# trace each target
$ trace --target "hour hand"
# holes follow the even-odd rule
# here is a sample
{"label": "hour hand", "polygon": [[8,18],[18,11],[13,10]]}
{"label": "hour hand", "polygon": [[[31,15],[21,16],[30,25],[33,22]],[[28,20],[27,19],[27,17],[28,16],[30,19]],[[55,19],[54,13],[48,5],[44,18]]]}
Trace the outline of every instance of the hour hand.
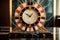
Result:
{"label": "hour hand", "polygon": [[30,16],[27,14],[26,14],[26,15]]}
{"label": "hour hand", "polygon": [[30,17],[32,16],[27,14],[25,14]]}

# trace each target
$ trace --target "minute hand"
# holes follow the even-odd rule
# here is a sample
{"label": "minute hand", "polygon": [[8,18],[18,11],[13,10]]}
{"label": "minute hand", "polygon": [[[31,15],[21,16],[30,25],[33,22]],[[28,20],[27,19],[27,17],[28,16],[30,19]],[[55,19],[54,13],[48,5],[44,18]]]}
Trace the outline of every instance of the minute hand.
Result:
{"label": "minute hand", "polygon": [[34,14],[32,13],[30,16],[32,16]]}
{"label": "minute hand", "polygon": [[33,14],[30,14],[32,15],[29,15],[30,18]]}

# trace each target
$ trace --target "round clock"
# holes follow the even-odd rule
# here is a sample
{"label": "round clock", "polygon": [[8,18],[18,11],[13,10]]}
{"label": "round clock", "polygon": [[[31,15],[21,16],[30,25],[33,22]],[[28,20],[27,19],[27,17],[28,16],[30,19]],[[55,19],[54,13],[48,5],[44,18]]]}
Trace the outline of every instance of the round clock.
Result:
{"label": "round clock", "polygon": [[43,32],[44,30],[47,31],[44,27],[45,19],[46,21],[46,16],[45,11],[41,5],[37,3],[31,4],[29,4],[26,2],[18,6],[16,10],[15,11],[14,17],[16,25],[16,27],[20,28],[20,30],[28,32],[41,31],[43,29],[44,29]]}

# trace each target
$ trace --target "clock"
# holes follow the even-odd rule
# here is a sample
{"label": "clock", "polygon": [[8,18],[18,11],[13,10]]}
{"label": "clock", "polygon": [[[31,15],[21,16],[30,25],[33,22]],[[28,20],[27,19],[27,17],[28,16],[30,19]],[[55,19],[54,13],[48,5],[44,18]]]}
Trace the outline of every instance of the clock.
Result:
{"label": "clock", "polygon": [[28,32],[33,32],[37,31],[42,32],[48,32],[48,31],[44,26],[44,25],[46,18],[45,10],[43,8],[40,4],[34,2],[28,3],[30,2],[26,2],[21,4],[20,4],[15,11],[14,18],[16,24],[16,28],[17,26],[21,31]]}

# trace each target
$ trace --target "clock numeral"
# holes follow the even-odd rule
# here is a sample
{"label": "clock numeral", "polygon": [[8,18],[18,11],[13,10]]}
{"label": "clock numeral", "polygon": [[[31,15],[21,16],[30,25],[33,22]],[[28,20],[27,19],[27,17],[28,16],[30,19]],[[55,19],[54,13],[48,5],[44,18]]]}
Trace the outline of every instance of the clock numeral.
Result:
{"label": "clock numeral", "polygon": [[40,16],[40,13],[38,11],[38,16]]}
{"label": "clock numeral", "polygon": [[34,25],[37,25],[39,23],[37,22],[36,21]]}
{"label": "clock numeral", "polygon": [[19,17],[15,17],[15,19],[19,19]]}
{"label": "clock numeral", "polygon": [[38,21],[40,21],[40,17],[39,16]]}
{"label": "clock numeral", "polygon": [[33,2],[27,2],[27,5],[33,5]]}
{"label": "clock numeral", "polygon": [[25,29],[26,32],[27,28],[27,26]]}
{"label": "clock numeral", "polygon": [[35,7],[34,10],[37,10],[35,11],[39,12]]}
{"label": "clock numeral", "polygon": [[33,27],[34,32],[35,31],[35,27]]}
{"label": "clock numeral", "polygon": [[34,26],[34,24],[31,24],[31,26]]}
{"label": "clock numeral", "polygon": [[42,17],[42,19],[45,19],[45,17]]}

